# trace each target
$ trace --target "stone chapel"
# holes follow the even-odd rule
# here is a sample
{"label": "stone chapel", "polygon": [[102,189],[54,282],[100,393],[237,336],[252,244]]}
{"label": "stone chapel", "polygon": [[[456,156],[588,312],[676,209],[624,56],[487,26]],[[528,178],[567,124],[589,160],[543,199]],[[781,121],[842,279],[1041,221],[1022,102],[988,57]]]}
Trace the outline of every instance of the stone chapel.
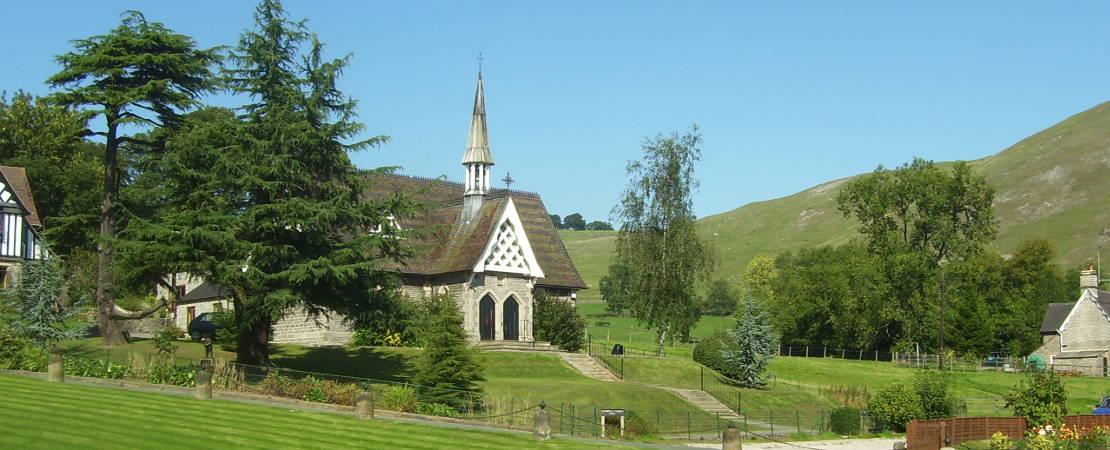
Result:
{"label": "stone chapel", "polygon": [[[489,144],[483,82],[479,72],[467,145],[462,158],[464,177],[461,183],[421,177],[398,175],[377,175],[367,196],[372,197],[403,191],[424,207],[412,216],[393,218],[401,229],[422,231],[412,240],[417,254],[396,269],[402,283],[401,292],[410,299],[440,293],[450,293],[463,312],[465,328],[472,341],[532,341],[534,295],[541,290],[553,297],[575,302],[577,290],[587,288],[556,231],[539,194],[493,187],[492,178],[493,155]],[[274,325],[272,342],[310,345],[345,344],[352,336],[342,317],[310,317],[302,311],[290,311]],[[172,308],[176,325],[184,330],[195,315],[231,307],[225,290],[187,274],[175,274],[169,278],[182,299]],[[159,296],[169,295],[159,287]]]}

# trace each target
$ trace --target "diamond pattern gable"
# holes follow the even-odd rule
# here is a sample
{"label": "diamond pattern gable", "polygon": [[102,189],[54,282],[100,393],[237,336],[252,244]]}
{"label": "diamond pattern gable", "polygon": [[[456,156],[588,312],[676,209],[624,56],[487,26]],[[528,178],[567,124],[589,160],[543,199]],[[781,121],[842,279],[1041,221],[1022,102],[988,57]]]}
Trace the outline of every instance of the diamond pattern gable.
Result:
{"label": "diamond pattern gable", "polygon": [[544,274],[536,260],[511,196],[507,201],[495,233],[490,238],[482,257],[473,272],[480,272],[489,271],[522,274],[537,278],[543,278]]}

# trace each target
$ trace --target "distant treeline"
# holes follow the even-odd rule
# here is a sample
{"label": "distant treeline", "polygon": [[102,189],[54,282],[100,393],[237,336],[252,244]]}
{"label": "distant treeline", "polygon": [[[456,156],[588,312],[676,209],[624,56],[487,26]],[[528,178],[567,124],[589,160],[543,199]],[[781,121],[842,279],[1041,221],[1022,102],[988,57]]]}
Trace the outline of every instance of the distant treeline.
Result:
{"label": "distant treeline", "polygon": [[580,213],[574,213],[562,218],[556,214],[550,214],[549,217],[556,229],[563,230],[613,230],[612,226],[609,222],[601,221],[594,221],[587,223]]}

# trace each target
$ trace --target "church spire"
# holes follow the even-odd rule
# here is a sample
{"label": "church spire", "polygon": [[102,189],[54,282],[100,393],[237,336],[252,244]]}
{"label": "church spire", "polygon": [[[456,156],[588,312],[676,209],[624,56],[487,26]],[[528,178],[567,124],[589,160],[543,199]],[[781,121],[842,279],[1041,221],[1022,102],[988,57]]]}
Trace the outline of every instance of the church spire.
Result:
{"label": "church spire", "polygon": [[490,192],[490,168],[494,163],[488,140],[483,83],[481,70],[479,70],[470,130],[468,139],[467,148],[462,161],[466,171],[463,212],[463,222],[468,223],[476,216],[482,205],[485,195]]}
{"label": "church spire", "polygon": [[493,165],[494,163],[488,140],[488,136],[484,96],[484,90],[481,72],[479,71],[472,116],[472,121],[468,141],[468,145],[462,161],[463,165],[472,164],[484,164]]}

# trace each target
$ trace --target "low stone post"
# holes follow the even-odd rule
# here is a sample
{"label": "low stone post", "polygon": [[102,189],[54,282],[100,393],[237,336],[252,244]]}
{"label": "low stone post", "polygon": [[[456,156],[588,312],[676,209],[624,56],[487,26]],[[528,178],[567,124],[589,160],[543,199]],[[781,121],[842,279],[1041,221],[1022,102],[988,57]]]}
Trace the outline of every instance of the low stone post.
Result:
{"label": "low stone post", "polygon": [[534,431],[533,435],[536,440],[546,441],[551,439],[551,431],[549,415],[547,411],[545,402],[541,401],[539,404],[539,408],[534,417]]}
{"label": "low stone post", "polygon": [[208,370],[202,369],[197,371],[196,376],[196,382],[194,395],[197,400],[209,400],[213,398],[213,394],[211,374]]}
{"label": "low stone post", "polygon": [[722,433],[722,450],[742,450],[741,435],[741,430],[732,423],[730,423]]}
{"label": "low stone post", "polygon": [[375,411],[373,389],[366,388],[355,398],[355,408],[356,414],[359,419],[374,419]]}
{"label": "low stone post", "polygon": [[48,362],[47,381],[60,383],[64,382],[64,365],[62,353],[55,351],[51,351]]}

